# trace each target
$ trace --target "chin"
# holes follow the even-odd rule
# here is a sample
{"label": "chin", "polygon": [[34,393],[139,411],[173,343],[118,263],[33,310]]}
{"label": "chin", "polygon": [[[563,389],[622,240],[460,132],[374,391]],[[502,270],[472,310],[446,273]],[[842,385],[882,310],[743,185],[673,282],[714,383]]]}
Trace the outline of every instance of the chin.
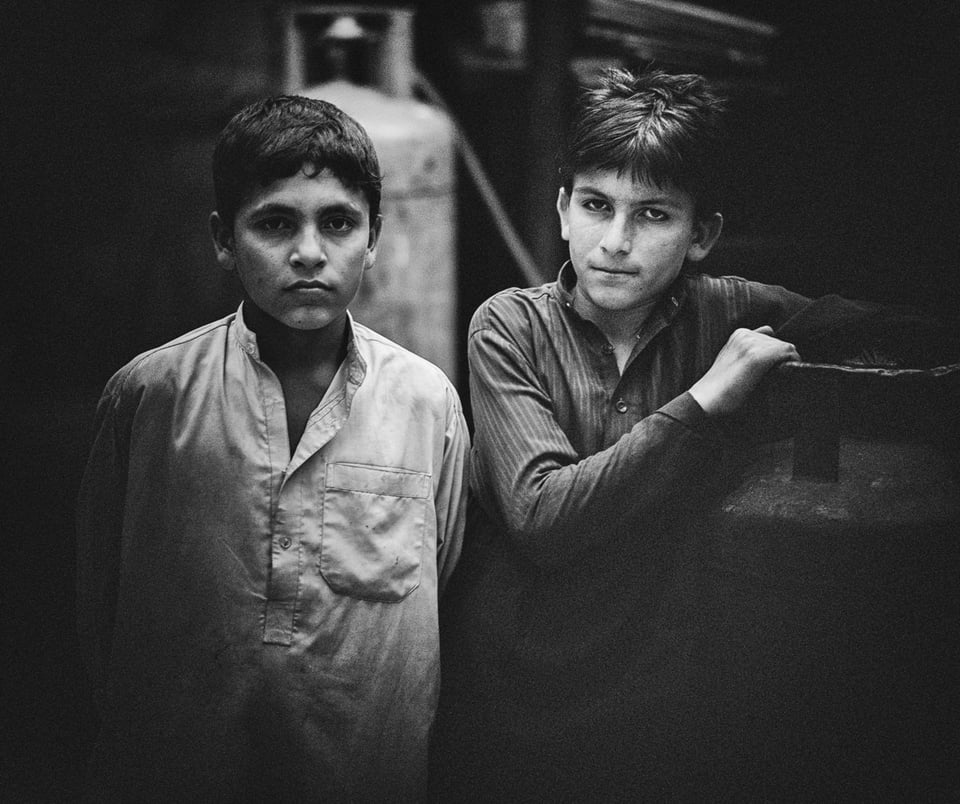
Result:
{"label": "chin", "polygon": [[321,330],[335,323],[339,319],[325,318],[320,320],[309,319],[305,320],[302,319],[288,323],[287,326],[292,329],[305,332]]}
{"label": "chin", "polygon": [[643,306],[644,302],[643,299],[631,297],[626,298],[621,294],[609,293],[611,294],[598,294],[594,295],[593,300],[595,305],[600,308],[612,312],[621,312]]}
{"label": "chin", "polygon": [[301,331],[309,331],[322,329],[342,319],[344,315],[333,315],[328,312],[306,311],[298,311],[293,313],[289,312],[284,315],[276,317],[282,324],[291,329]]}

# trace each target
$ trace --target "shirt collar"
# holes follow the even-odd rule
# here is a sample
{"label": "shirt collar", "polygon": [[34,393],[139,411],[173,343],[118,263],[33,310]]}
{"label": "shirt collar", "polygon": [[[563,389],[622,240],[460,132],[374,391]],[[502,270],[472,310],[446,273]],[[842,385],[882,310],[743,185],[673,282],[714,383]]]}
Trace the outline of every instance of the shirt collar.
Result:
{"label": "shirt collar", "polygon": [[234,330],[238,345],[243,351],[259,360],[259,351],[255,333],[249,328],[245,321],[243,314],[244,305],[242,302],[236,311]]}
{"label": "shirt collar", "polygon": [[[687,295],[686,271],[681,271],[652,313],[651,318],[655,317],[662,320],[664,324],[670,323],[679,311]],[[573,293],[577,280],[571,261],[567,259],[561,267],[554,285],[556,297],[562,306],[572,312],[576,313],[573,304]]]}
{"label": "shirt collar", "polygon": [[[358,332],[351,314],[348,309],[346,317],[347,353],[345,360],[347,371],[347,381],[354,386],[361,386],[366,374],[366,369],[369,362],[369,348],[362,336],[358,338]],[[249,355],[259,360],[260,356],[256,335],[246,324],[243,313],[245,304],[241,303],[237,311],[235,319],[235,334],[239,347]]]}
{"label": "shirt collar", "polygon": [[347,355],[345,361],[348,368],[348,380],[352,385],[359,386],[364,380],[369,362],[369,345],[363,336],[362,327],[359,332],[351,313],[347,310]]}
{"label": "shirt collar", "polygon": [[555,285],[556,295],[562,306],[573,311],[573,290],[576,284],[577,278],[571,262],[572,261],[568,260],[564,262],[559,271]]}

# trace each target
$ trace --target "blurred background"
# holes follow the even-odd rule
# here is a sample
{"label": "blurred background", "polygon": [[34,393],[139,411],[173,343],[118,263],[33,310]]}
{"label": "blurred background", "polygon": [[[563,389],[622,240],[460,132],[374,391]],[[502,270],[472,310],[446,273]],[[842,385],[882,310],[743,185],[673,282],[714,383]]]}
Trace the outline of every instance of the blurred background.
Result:
{"label": "blurred background", "polygon": [[[3,653],[1,790],[8,800],[71,800],[95,724],[74,635],[72,514],[96,400],[108,376],[134,355],[237,308],[237,290],[215,264],[206,221],[213,204],[209,162],[218,129],[247,101],[280,91],[309,92],[341,102],[370,128],[384,159],[387,232],[392,233],[359,303],[357,317],[441,364],[467,398],[463,332],[476,305],[501,288],[551,280],[565,257],[554,210],[557,185],[554,160],[571,98],[604,64],[655,65],[710,75],[730,98],[730,170],[737,180],[727,193],[724,235],[704,269],[785,285],[811,296],[826,293],[915,305],[951,317],[959,308],[958,241],[960,30],[955,2],[705,0],[697,5],[660,0],[556,0],[319,4],[255,0],[141,0],[33,2],[4,3],[0,124],[4,207],[0,347],[5,407],[2,423]],[[331,32],[331,25],[346,14],[358,25]],[[344,80],[362,85],[376,96],[344,88]],[[404,120],[400,134],[384,120]]]}

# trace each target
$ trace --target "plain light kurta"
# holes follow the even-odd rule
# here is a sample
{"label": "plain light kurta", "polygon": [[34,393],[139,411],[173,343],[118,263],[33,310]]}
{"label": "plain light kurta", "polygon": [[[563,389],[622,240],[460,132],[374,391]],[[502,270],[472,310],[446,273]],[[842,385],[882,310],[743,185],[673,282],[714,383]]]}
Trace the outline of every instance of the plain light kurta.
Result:
{"label": "plain light kurta", "polygon": [[176,799],[416,800],[424,790],[427,747],[439,686],[437,597],[460,552],[464,511],[464,464],[469,438],[455,389],[439,369],[351,320],[348,355],[290,456],[282,390],[276,376],[259,358],[255,335],[245,326],[241,311],[137,357],[111,379],[99,404],[96,439],[81,490],[79,512],[78,604],[80,627],[103,725],[92,762],[91,791],[100,796]]}

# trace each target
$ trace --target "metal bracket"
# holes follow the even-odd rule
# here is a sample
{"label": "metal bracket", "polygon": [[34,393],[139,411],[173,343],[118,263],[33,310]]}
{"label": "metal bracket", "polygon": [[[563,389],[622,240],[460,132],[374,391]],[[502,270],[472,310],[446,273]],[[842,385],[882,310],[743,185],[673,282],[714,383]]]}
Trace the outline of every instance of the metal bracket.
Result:
{"label": "metal bracket", "polygon": [[837,483],[839,472],[840,407],[839,379],[836,374],[814,371],[796,376],[799,386],[798,391],[803,402],[799,415],[799,427],[794,436],[793,477],[804,478]]}

